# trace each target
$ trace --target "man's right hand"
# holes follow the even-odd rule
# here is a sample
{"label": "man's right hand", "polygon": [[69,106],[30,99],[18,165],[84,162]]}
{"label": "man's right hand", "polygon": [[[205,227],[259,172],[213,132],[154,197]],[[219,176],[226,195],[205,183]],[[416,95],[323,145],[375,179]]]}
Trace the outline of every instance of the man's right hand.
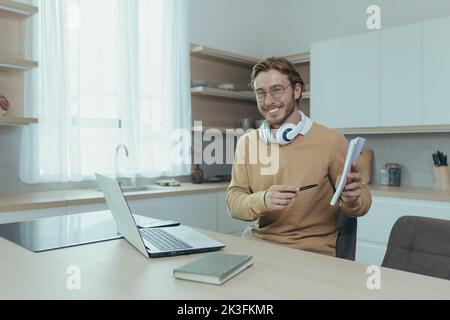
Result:
{"label": "man's right hand", "polygon": [[265,197],[265,202],[266,206],[269,211],[283,210],[289,207],[294,200],[298,196],[300,189],[299,187],[290,186],[282,185],[273,186],[266,192]]}

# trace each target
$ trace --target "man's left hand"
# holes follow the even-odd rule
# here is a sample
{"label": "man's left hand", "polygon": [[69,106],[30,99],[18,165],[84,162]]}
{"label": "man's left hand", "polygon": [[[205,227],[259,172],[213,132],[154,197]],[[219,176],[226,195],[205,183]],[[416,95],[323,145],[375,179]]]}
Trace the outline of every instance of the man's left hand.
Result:
{"label": "man's left hand", "polygon": [[[358,171],[356,163],[352,164],[351,172],[348,176],[346,185],[341,195],[341,200],[345,203],[353,203],[357,201],[360,197],[362,192],[361,175]],[[337,180],[337,185],[339,182],[341,177],[339,176]]]}

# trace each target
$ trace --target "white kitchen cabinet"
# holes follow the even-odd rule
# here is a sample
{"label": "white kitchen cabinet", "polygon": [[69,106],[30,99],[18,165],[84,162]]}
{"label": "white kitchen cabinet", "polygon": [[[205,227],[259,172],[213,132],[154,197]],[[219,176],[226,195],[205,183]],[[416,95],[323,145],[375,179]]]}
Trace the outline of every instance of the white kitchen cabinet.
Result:
{"label": "white kitchen cabinet", "polygon": [[423,125],[446,125],[450,124],[450,96],[448,93],[450,86],[450,17],[425,22],[423,25]]}
{"label": "white kitchen cabinet", "polygon": [[422,24],[413,24],[385,30],[380,33],[381,40],[380,51],[380,65],[381,69],[380,78],[380,84],[381,88],[380,95],[381,102],[380,107],[381,126],[410,126],[422,124]]}
{"label": "white kitchen cabinet", "polygon": [[368,214],[358,220],[357,246],[356,261],[370,264],[381,265],[385,254],[391,230],[396,221],[403,216],[419,216],[440,219],[450,220],[450,203],[405,199],[378,197],[374,196],[372,206]]}
{"label": "white kitchen cabinet", "polygon": [[343,38],[343,75],[342,79],[343,83],[343,113],[340,118],[342,122],[337,128],[379,127],[380,123],[380,37],[379,30],[371,32]]}
{"label": "white kitchen cabinet", "polygon": [[368,33],[316,43],[312,45],[311,58],[311,116],[313,120],[331,128],[379,127],[380,123],[380,37],[378,30]]}
{"label": "white kitchen cabinet", "polygon": [[237,234],[245,230],[251,223],[240,221],[230,217],[227,210],[226,199],[226,192],[216,192],[212,193],[206,193],[195,195],[191,195],[171,197],[164,197],[155,199],[130,202],[130,206],[133,213],[164,220],[173,220],[178,221],[185,225],[198,228],[229,234]]}
{"label": "white kitchen cabinet", "polygon": [[[216,231],[216,197],[215,193],[207,193],[205,194],[166,197],[138,200],[128,200],[128,205],[132,213],[148,217],[165,220],[171,220],[178,221],[185,225],[209,230]],[[67,214],[78,214],[98,211],[109,210],[107,203],[104,202],[95,204],[70,206],[67,209]]]}
{"label": "white kitchen cabinet", "polygon": [[343,44],[342,39],[335,39],[313,44],[311,50],[311,86],[312,90],[311,99],[311,118],[316,122],[331,128],[338,128],[342,126],[344,120],[343,107],[344,86],[343,81]]}
{"label": "white kitchen cabinet", "polygon": [[130,206],[132,209],[133,213],[158,219],[165,220],[172,220],[180,222],[184,225],[213,231],[217,231],[216,197],[216,193],[202,193],[204,194],[192,195],[186,195],[170,197],[164,197],[147,200],[147,205],[144,206],[144,201],[139,205],[135,203],[131,202]]}
{"label": "white kitchen cabinet", "polygon": [[313,44],[311,55],[311,68],[312,90],[311,112],[313,120],[333,128],[375,128],[442,125],[450,125],[450,97],[447,93],[450,83],[450,16],[410,25],[370,32],[354,36],[330,40]]}
{"label": "white kitchen cabinet", "polygon": [[216,194],[217,196],[217,227],[218,225],[217,231],[221,233],[230,234],[239,236],[246,228],[254,224],[256,222],[247,222],[238,220],[231,217],[230,216],[227,209],[226,196],[226,192],[220,192]]}

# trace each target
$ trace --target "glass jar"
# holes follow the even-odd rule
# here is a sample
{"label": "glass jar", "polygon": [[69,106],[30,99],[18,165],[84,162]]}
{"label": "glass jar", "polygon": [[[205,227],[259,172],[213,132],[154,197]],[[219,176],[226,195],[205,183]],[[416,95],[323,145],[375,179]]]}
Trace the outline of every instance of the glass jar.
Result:
{"label": "glass jar", "polygon": [[399,164],[390,164],[389,169],[388,167],[389,173],[389,186],[401,186],[401,168]]}
{"label": "glass jar", "polygon": [[380,171],[380,185],[383,186],[389,186],[389,171],[387,167],[387,164],[385,164],[383,168]]}

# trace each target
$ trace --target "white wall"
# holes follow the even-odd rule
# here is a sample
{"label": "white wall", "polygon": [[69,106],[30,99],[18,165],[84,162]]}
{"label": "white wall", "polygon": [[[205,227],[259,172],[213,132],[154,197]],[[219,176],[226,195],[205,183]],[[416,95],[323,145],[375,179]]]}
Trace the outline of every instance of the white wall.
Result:
{"label": "white wall", "polygon": [[190,5],[191,31],[191,42],[211,47],[242,54],[259,57],[266,57],[274,55],[286,55],[310,51],[310,45],[315,42],[360,33],[368,32],[366,25],[367,16],[366,10],[369,5],[375,4],[380,6],[382,17],[382,27],[387,28],[450,15],[450,0],[300,0],[197,0],[189,0]]}
{"label": "white wall", "polygon": [[251,56],[259,57],[263,55],[262,34],[262,26],[264,22],[265,11],[263,1],[259,0],[189,0],[190,5],[191,33],[191,42],[219,49]]}
{"label": "white wall", "polygon": [[367,32],[366,22],[367,18],[366,10],[371,4],[380,5],[382,17],[382,27],[387,28],[450,15],[450,0],[444,0],[331,0],[265,0],[264,5],[267,16],[265,20],[271,22],[266,24],[264,32],[263,51],[263,56],[280,55],[286,55],[310,51],[310,45],[315,42],[349,35]]}

